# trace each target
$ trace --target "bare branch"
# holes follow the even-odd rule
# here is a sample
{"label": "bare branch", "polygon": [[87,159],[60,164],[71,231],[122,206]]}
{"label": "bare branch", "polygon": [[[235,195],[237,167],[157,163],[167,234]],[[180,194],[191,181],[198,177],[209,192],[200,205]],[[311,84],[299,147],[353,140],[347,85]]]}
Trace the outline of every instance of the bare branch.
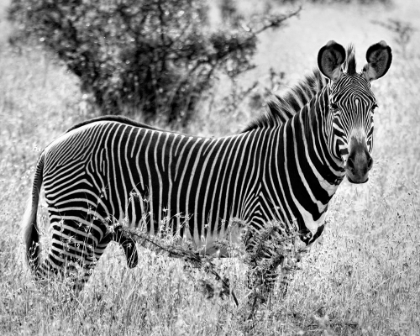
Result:
{"label": "bare branch", "polygon": [[223,277],[218,273],[214,264],[212,261],[213,258],[209,256],[201,256],[197,251],[193,251],[190,244],[184,246],[173,241],[166,243],[158,237],[149,235],[141,232],[127,229],[123,227],[124,232],[131,236],[131,238],[138,242],[140,245],[144,245],[144,241],[148,243],[153,247],[152,250],[163,252],[168,254],[168,256],[175,258],[180,258],[198,268],[202,269],[207,273],[211,274],[215,277],[217,281],[221,282],[224,291],[220,294],[227,295],[231,295],[237,307],[239,305],[238,300],[234,292],[230,287],[229,280]]}

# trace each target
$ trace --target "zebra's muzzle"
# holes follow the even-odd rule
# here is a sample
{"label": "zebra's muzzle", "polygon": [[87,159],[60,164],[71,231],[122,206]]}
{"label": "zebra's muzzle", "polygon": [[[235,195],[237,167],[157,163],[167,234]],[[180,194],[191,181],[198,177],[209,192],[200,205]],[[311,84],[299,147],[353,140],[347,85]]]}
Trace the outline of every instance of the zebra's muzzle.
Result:
{"label": "zebra's muzzle", "polygon": [[366,178],[366,180],[362,181],[355,181],[351,179],[352,178],[347,175],[348,181],[353,184],[361,184],[366,183],[369,179],[370,178]]}
{"label": "zebra's muzzle", "polygon": [[349,182],[357,184],[364,183],[368,182],[368,174],[371,169],[373,165],[373,160],[369,152],[366,147],[363,143],[355,143],[352,147],[346,162],[346,175],[349,181]]}

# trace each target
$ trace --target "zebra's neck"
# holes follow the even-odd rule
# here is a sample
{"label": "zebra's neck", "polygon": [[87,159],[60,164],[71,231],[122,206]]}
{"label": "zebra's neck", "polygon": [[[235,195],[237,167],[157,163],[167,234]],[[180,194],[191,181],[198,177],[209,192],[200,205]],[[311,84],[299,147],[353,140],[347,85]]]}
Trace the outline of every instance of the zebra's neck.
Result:
{"label": "zebra's neck", "polygon": [[268,163],[262,186],[263,203],[265,207],[263,213],[270,214],[266,217],[278,218],[283,221],[297,220],[302,231],[309,230],[314,235],[323,224],[326,210],[329,202],[336,191],[344,176],[343,164],[332,156],[328,146],[325,128],[328,121],[328,93],[325,88],[299,112],[286,122],[276,133],[270,143],[270,149],[267,154]]}

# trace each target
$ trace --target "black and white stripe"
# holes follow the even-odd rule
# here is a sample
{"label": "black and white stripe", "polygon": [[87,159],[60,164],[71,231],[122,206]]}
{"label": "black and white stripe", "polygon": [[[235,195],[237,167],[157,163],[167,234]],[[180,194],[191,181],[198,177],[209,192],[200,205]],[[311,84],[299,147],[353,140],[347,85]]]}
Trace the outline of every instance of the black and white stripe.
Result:
{"label": "black and white stripe", "polygon": [[[270,103],[267,115],[259,118],[241,133],[219,138],[209,138],[169,132],[117,117],[104,117],[77,125],[48,146],[41,155],[35,177],[32,204],[25,217],[28,258],[34,260],[34,268],[40,278],[52,270],[61,273],[69,262],[76,262],[87,269],[82,282],[88,279],[91,270],[111,240],[118,240],[124,247],[127,257],[134,258],[129,266],[136,266],[137,253],[132,241],[115,225],[125,219],[130,227],[144,226],[145,231],[153,235],[158,233],[163,222],[169,223],[172,233],[192,239],[198,250],[207,253],[215,253],[214,241],[225,237],[231,219],[238,218],[248,223],[255,230],[261,230],[268,221],[296,222],[306,244],[313,242],[321,234],[328,204],[346,173],[346,160],[354,132],[363,134],[371,151],[373,123],[372,108],[376,104],[369,82],[363,74],[343,73],[336,79],[335,64],[327,64],[321,54],[320,68],[327,77],[331,76],[329,84],[317,70],[285,95]],[[38,254],[36,224],[37,191],[42,183],[44,187],[53,233],[53,244],[48,256],[40,265],[36,258]],[[341,50],[335,44],[328,44],[319,53],[338,53],[339,60]],[[254,242],[251,235],[247,248],[252,251]]]}

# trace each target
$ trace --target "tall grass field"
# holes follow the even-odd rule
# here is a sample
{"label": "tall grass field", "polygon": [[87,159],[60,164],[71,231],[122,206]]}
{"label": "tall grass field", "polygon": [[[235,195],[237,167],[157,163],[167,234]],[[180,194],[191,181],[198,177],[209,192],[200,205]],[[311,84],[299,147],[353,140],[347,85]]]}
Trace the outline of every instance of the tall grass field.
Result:
{"label": "tall grass field", "polygon": [[[0,335],[413,335],[420,335],[420,46],[420,1],[394,0],[392,6],[349,4],[314,5],[306,2],[298,18],[292,18],[285,29],[266,32],[260,36],[254,69],[242,77],[239,84],[246,86],[258,79],[261,85],[268,82],[270,68],[285,73],[287,84],[292,85],[315,67],[318,50],[332,39],[344,45],[355,44],[359,71],[365,63],[365,52],[370,45],[385,40],[393,49],[393,61],[390,71],[381,79],[371,84],[379,105],[375,113],[374,163],[368,183],[355,186],[344,180],[330,206],[327,218],[328,223],[322,237],[305,256],[290,285],[286,296],[275,295],[257,311],[251,327],[244,322],[242,310],[248,294],[244,265],[237,259],[223,260],[218,265],[220,273],[228,277],[239,302],[237,307],[232,300],[204,294],[200,285],[208,276],[203,271],[187,269],[182,261],[139,247],[139,266],[128,270],[123,252],[114,242],[110,244],[82,293],[74,299],[64,283],[57,281],[42,285],[35,283],[24,258],[23,236],[20,224],[29,194],[36,161],[41,150],[73,124],[95,116],[86,107],[76,79],[62,65],[38,48],[12,48],[7,41],[14,28],[5,20],[8,1],[2,0],[0,7]],[[202,109],[185,131],[193,134],[221,136],[239,131],[262,112],[244,101],[235,112],[226,112],[221,103],[211,110]],[[389,19],[412,24],[416,29],[407,43],[400,41],[401,32],[379,25]],[[48,235],[48,223],[45,209],[41,209],[38,221],[44,236]],[[241,10],[249,14],[254,8],[254,0],[238,1]],[[222,95],[227,84],[221,79],[214,88],[215,95]],[[276,89],[288,90],[284,84]]]}

